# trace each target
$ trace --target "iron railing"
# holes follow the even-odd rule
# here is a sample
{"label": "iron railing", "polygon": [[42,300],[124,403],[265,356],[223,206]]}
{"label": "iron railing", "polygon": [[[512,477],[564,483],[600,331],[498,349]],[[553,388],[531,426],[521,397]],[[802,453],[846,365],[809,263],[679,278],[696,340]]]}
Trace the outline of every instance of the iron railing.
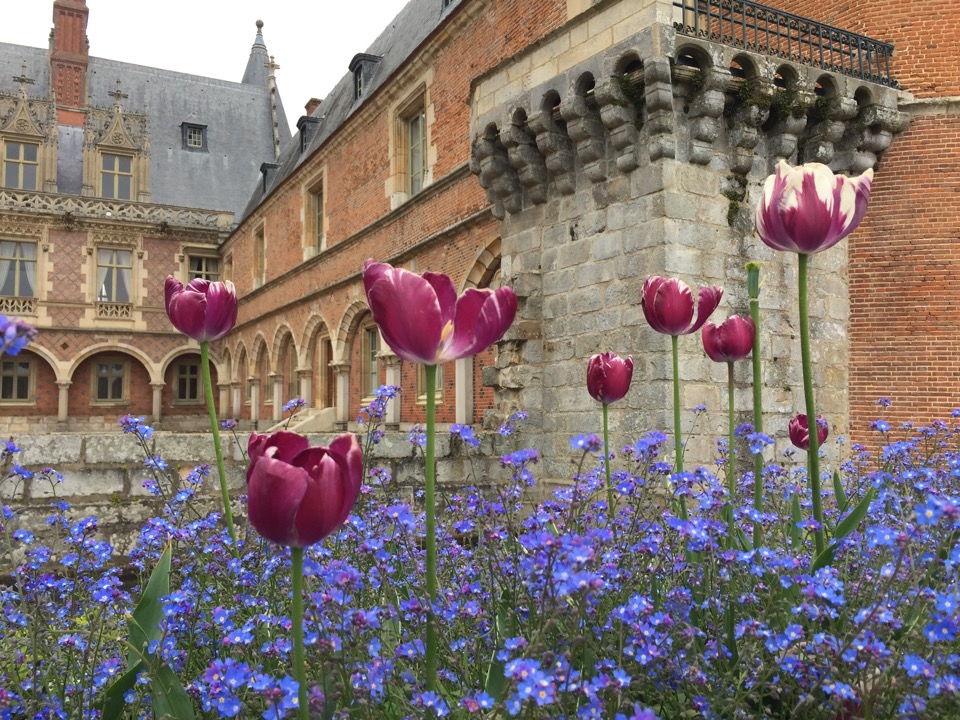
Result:
{"label": "iron railing", "polygon": [[762,54],[816,67],[895,88],[898,84],[890,76],[889,63],[893,50],[892,45],[782,11],[776,10],[750,0],[674,0],[674,28],[681,34],[704,39]]}

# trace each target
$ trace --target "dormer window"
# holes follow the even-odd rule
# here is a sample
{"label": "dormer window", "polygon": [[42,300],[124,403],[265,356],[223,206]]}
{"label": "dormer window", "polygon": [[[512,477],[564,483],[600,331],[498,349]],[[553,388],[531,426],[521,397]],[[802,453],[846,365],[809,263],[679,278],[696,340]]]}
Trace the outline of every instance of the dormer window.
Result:
{"label": "dormer window", "polygon": [[207,151],[207,143],[206,126],[197,124],[187,123],[182,123],[182,149],[192,151]]}
{"label": "dormer window", "polygon": [[363,53],[355,55],[349,65],[349,70],[353,75],[354,101],[358,100],[363,97],[368,90],[382,56]]}
{"label": "dormer window", "polygon": [[354,70],[354,96],[356,100],[363,96],[363,70],[361,65]]}

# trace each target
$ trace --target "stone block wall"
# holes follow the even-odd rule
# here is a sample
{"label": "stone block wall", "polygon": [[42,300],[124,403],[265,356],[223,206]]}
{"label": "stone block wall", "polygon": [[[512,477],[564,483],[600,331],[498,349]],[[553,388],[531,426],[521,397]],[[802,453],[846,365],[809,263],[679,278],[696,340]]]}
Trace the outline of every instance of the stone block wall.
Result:
{"label": "stone block wall", "polygon": [[[726,291],[713,320],[747,312],[745,262],[761,261],[765,428],[784,439],[788,418],[803,409],[797,310],[797,261],[794,255],[772,252],[753,235],[753,211],[764,181],[779,160],[826,162],[837,172],[859,173],[871,167],[906,121],[890,88],[678,34],[672,25],[672,3],[650,0],[638,3],[598,3],[510,63],[482,76],[473,84],[473,170],[501,220],[503,275],[521,299],[519,320],[502,345],[498,362],[501,408],[524,407],[543,430],[545,456],[561,458],[570,435],[599,429],[601,411],[585,390],[586,362],[593,353],[609,351],[633,355],[636,366],[632,392],[612,409],[615,449],[650,429],[672,427],[670,340],[647,327],[640,305],[641,286],[648,275],[678,276],[690,285],[721,285]],[[836,433],[848,429],[848,266],[846,243],[812,258],[810,278],[814,373],[821,407]],[[684,432],[693,436],[687,456],[699,464],[712,462],[714,440],[726,427],[725,368],[706,358],[698,336],[680,337]],[[737,368],[737,401],[744,422],[752,418],[749,365]],[[567,470],[562,460],[548,461],[548,471],[559,477]],[[695,423],[690,408],[707,405],[706,416]],[[511,69],[529,66],[527,75],[517,76]]]}

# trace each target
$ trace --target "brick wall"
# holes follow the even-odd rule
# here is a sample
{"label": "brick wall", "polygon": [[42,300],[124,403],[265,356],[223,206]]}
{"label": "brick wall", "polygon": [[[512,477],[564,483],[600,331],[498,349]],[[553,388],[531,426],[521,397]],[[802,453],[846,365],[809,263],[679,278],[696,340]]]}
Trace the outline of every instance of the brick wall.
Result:
{"label": "brick wall", "polygon": [[[113,421],[125,414],[146,416],[152,413],[152,392],[149,373],[142,363],[132,357],[115,353],[98,353],[84,360],[75,370],[69,392],[69,418],[90,417],[100,417]],[[96,363],[103,361],[111,361],[126,360],[129,374],[127,381],[127,399],[122,402],[103,404],[94,404],[94,375]]]}
{"label": "brick wall", "polygon": [[25,350],[15,357],[4,357],[3,361],[11,361],[26,360],[32,363],[34,368],[35,378],[33,401],[27,404],[4,404],[1,412],[4,416],[13,417],[24,417],[42,415],[51,415],[56,417],[58,408],[58,389],[56,385],[56,378],[54,370],[44,358],[37,354]]}

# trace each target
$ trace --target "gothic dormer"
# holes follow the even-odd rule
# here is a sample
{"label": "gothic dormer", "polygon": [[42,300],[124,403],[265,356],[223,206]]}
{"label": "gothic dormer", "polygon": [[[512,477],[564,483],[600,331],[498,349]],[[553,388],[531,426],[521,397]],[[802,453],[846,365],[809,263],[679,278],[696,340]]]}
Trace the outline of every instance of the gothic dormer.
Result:
{"label": "gothic dormer", "polygon": [[52,106],[48,101],[32,99],[27,95],[27,87],[35,82],[27,74],[27,66],[23,65],[19,76],[12,77],[20,86],[17,96],[0,96],[0,156],[3,160],[0,187],[16,190],[56,192],[56,131],[48,132],[54,127]]}

